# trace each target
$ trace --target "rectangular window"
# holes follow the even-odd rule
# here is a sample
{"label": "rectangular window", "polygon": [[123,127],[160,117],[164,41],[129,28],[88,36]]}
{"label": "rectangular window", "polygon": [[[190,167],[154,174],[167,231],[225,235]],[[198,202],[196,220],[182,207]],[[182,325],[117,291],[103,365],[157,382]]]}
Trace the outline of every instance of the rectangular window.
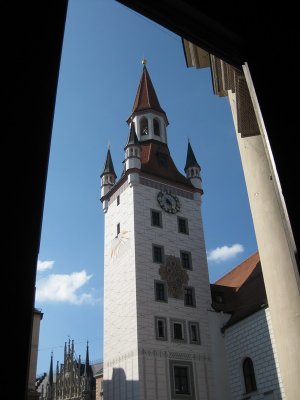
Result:
{"label": "rectangular window", "polygon": [[155,321],[156,337],[157,340],[167,340],[167,331],[166,318],[162,317],[155,317]]}
{"label": "rectangular window", "polygon": [[121,204],[120,203],[120,196],[118,194],[117,199],[117,205]]}
{"label": "rectangular window", "polygon": [[182,324],[180,323],[174,323],[173,327],[174,331],[174,339],[179,340],[183,340],[183,333]]}
{"label": "rectangular window", "polygon": [[191,400],[195,398],[194,393],[193,370],[192,362],[174,360],[170,360],[169,362],[171,386],[171,395],[172,399],[187,399]]}
{"label": "rectangular window", "polygon": [[119,235],[120,231],[120,223],[118,223],[117,226],[117,237]]}
{"label": "rectangular window", "polygon": [[174,366],[174,374],[175,392],[176,394],[180,394],[189,395],[190,393],[189,383],[188,374],[188,368],[184,366]]}
{"label": "rectangular window", "polygon": [[185,321],[183,320],[171,319],[170,322],[171,331],[171,335],[172,341],[178,342],[182,342],[186,343],[186,328]]}
{"label": "rectangular window", "polygon": [[186,218],[178,217],[178,231],[181,233],[188,234],[188,220]]}
{"label": "rectangular window", "polygon": [[156,301],[167,301],[167,294],[166,283],[161,281],[155,281],[155,297]]}
{"label": "rectangular window", "polygon": [[186,287],[185,289],[184,287],[184,304],[187,306],[196,306],[195,295],[195,293],[194,288],[190,287]]}
{"label": "rectangular window", "polygon": [[180,251],[181,261],[182,267],[186,269],[192,269],[192,264],[191,253],[186,251]]}
{"label": "rectangular window", "polygon": [[158,227],[162,227],[162,218],[161,213],[160,211],[152,210],[151,211],[151,225],[154,226]]}
{"label": "rectangular window", "polygon": [[193,322],[189,321],[189,329],[190,343],[193,344],[201,344],[200,337],[199,323],[197,322]]}
{"label": "rectangular window", "polygon": [[163,247],[158,245],[153,245],[152,249],[153,251],[153,262],[160,263],[164,262],[163,261],[163,256],[164,252],[163,251]]}

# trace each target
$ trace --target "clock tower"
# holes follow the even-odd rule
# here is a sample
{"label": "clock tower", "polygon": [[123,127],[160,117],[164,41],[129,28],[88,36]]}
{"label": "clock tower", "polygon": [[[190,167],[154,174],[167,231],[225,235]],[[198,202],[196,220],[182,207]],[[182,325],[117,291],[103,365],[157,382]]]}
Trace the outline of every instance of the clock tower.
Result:
{"label": "clock tower", "polygon": [[147,69],[144,62],[142,73],[132,111],[128,119],[129,133],[124,149],[124,166],[122,175],[117,181],[109,148],[101,178],[101,200],[103,207],[105,224],[104,267],[104,366],[103,387],[105,400],[125,399],[140,400],[174,399],[203,400],[213,399],[211,356],[208,315],[211,304],[210,289],[201,211],[202,186],[199,165],[189,142],[184,175],[178,171],[172,159],[167,142],[168,117],[159,102]]}

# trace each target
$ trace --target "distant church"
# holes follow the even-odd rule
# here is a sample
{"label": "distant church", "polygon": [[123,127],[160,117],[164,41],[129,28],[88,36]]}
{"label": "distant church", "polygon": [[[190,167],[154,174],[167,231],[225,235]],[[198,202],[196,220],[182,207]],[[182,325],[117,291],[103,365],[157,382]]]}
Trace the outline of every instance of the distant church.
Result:
{"label": "distant church", "polygon": [[50,366],[48,375],[45,373],[36,380],[36,390],[39,394],[39,400],[100,400],[102,391],[102,363],[90,364],[89,355],[89,349],[88,344],[86,350],[86,357],[84,362],[81,362],[81,357],[75,357],[74,342],[69,340],[68,344],[65,342],[64,351],[64,362],[60,364],[57,360],[56,371],[53,370],[53,355],[51,355]]}
{"label": "distant church", "polygon": [[104,337],[103,396],[105,400],[130,399],[134,400],[181,399],[195,400],[284,399],[268,308],[258,253],[254,254],[218,281],[210,286],[201,211],[202,191],[201,169],[189,141],[184,174],[177,170],[168,147],[167,133],[168,117],[160,104],[146,67],[145,62],[131,113],[127,121],[129,132],[124,148],[123,171],[118,181],[109,148],[101,176],[101,198],[104,214]]}

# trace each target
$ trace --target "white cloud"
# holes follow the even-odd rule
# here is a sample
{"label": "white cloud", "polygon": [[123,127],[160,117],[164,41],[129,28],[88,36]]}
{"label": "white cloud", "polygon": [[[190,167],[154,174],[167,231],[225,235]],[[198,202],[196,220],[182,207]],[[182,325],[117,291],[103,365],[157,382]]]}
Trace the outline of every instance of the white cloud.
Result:
{"label": "white cloud", "polygon": [[226,261],[235,258],[237,254],[241,253],[244,251],[244,247],[240,244],[234,244],[231,246],[227,246],[217,247],[216,249],[209,251],[207,255],[209,261],[216,262],[216,263]]}
{"label": "white cloud", "polygon": [[37,271],[44,271],[49,269],[53,269],[52,268],[54,264],[54,261],[44,261],[38,260],[37,267]]}
{"label": "white cloud", "polygon": [[92,275],[87,275],[86,271],[82,270],[81,272],[74,272],[68,275],[66,274],[51,274],[46,277],[41,279],[37,281],[36,286],[36,302],[66,302],[77,305],[85,303],[94,304],[97,300],[92,294],[88,293],[82,293],[80,294],[76,292],[89,281]]}

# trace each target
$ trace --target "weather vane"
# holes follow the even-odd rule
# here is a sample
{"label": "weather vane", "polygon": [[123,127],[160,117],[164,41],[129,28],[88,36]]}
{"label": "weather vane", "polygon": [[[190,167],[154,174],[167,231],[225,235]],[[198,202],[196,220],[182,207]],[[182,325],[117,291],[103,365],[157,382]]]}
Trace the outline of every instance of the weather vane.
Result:
{"label": "weather vane", "polygon": [[147,64],[147,60],[143,57],[142,62],[143,65],[146,65]]}

